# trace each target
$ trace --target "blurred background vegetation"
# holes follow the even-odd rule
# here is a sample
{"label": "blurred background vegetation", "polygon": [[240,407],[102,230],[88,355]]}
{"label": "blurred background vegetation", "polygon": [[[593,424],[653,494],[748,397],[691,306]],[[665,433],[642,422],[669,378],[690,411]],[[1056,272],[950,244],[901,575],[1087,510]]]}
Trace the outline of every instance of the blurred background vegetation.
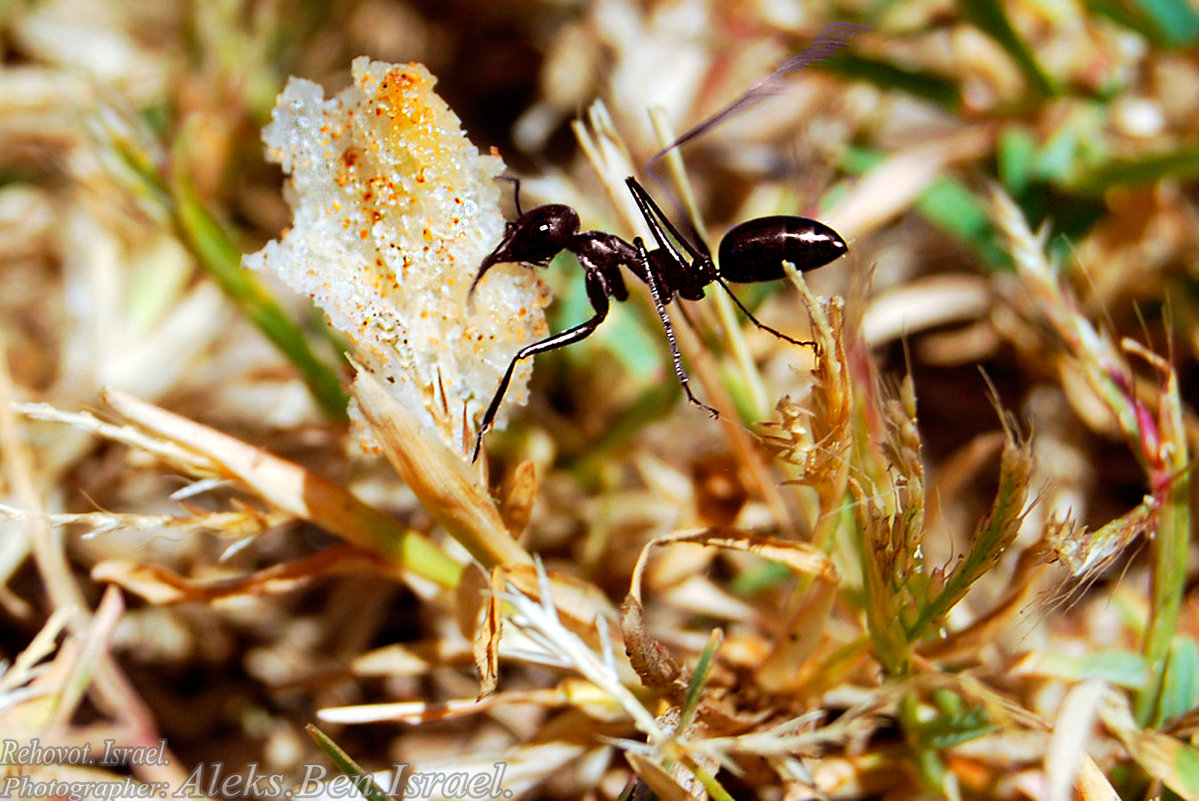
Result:
{"label": "blurred background vegetation", "polygon": [[[830,402],[836,375],[807,375],[816,361],[753,329],[731,332],[711,301],[693,307],[684,349],[703,389],[741,417],[738,436],[682,402],[654,314],[644,302],[627,304],[588,343],[538,358],[529,408],[488,444],[504,521],[527,549],[619,605],[641,548],[654,536],[711,525],[815,543],[843,575],[832,596],[746,556],[700,549],[645,577],[652,630],[692,667],[716,625],[731,632],[708,690],[736,688],[788,629],[817,639],[795,681],[736,698],[736,723],[705,721],[707,735],[756,732],[813,710],[857,723],[787,753],[814,773],[791,778],[761,746],[694,794],[800,799],[808,785],[834,796],[908,795],[1063,798],[1069,793],[1151,795],[1162,780],[1181,797],[1199,797],[1199,753],[1190,748],[1199,691],[1190,476],[1199,331],[1199,8],[1186,0],[1054,0],[804,3],[777,0],[221,2],[9,0],[0,7],[0,329],[7,368],[0,384],[4,535],[0,548],[0,733],[50,742],[170,743],[171,766],[132,768],[138,779],[179,781],[197,764],[249,764],[293,776],[321,756],[302,728],[323,709],[397,700],[425,703],[472,698],[478,688],[454,570],[407,573],[384,558],[322,562],[344,535],[278,502],[216,457],[168,451],[177,438],[105,429],[93,416],[104,386],[124,391],[316,471],[462,561],[430,510],[385,465],[347,445],[343,345],[306,301],[240,269],[240,260],[289,226],[280,170],[264,159],[259,134],[289,74],[341,89],[354,56],[426,64],[476,146],[497,149],[523,184],[522,201],[573,204],[587,227],[628,235],[571,128],[600,99],[636,165],[670,141],[650,125],[651,108],[677,133],[697,124],[837,20],[870,25],[841,55],[792,77],[786,91],[681,149],[711,242],[736,221],[793,212],[826,220],[850,242],[851,257],[808,278],[814,292],[847,298],[822,337],[846,375],[843,444],[852,475],[824,498],[809,456],[835,441],[830,409],[805,406],[805,392]],[[325,727],[364,768],[509,759],[531,798],[617,797],[653,773],[614,756],[608,737],[637,737],[627,720],[597,716],[584,699],[528,697],[422,727],[391,721]],[[808,306],[787,282],[738,290],[765,323],[800,332]],[[589,314],[578,269],[563,259],[543,275],[556,294],[550,328],[560,331]],[[564,687],[553,669],[516,657],[502,663],[500,691]],[[815,632],[787,617],[813,598],[824,599]],[[777,460],[746,431],[771,439]]]}

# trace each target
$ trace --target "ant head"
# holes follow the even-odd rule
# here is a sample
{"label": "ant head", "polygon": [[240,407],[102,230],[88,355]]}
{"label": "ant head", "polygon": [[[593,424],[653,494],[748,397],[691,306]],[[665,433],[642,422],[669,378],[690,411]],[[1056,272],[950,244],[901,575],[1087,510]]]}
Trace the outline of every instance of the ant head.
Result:
{"label": "ant head", "polygon": [[544,265],[561,251],[568,248],[580,227],[580,222],[577,212],[569,206],[561,204],[549,204],[536,207],[526,212],[515,222],[511,235],[501,246],[502,255],[498,250],[495,255],[507,258],[495,258],[496,262],[505,260]]}
{"label": "ant head", "polygon": [[488,270],[496,264],[509,263],[544,266],[561,251],[569,247],[580,226],[579,217],[573,208],[562,204],[549,204],[530,209],[509,225],[502,240],[495,250],[484,259],[471,285],[468,296],[472,296],[478,284]]}

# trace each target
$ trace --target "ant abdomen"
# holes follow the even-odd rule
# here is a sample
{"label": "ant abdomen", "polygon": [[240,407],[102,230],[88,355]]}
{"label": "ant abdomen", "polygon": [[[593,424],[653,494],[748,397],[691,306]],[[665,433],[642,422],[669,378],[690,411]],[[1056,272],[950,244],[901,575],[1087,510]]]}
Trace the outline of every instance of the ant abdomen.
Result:
{"label": "ant abdomen", "polygon": [[791,262],[800,272],[814,269],[832,262],[847,252],[847,245],[837,232],[819,221],[795,216],[777,215],[748,220],[732,228],[724,237],[719,248],[719,274],[724,279],[740,283],[769,281],[784,278],[783,261]]}

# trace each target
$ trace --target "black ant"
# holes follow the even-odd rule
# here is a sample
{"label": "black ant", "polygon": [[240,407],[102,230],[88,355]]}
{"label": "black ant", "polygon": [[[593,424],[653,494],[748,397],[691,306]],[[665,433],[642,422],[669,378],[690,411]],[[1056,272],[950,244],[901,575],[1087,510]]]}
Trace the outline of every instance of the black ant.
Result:
{"label": "black ant", "polygon": [[[697,236],[698,246],[682,235],[634,177],[626,178],[627,185],[658,246],[648,252],[640,236],[631,245],[613,234],[597,231],[580,231],[580,219],[575,209],[563,204],[546,204],[522,213],[519,200],[519,181],[514,178],[517,219],[507,224],[501,243],[483,261],[470,289],[470,295],[492,265],[510,262],[542,267],[563,250],[573,253],[584,271],[585,288],[595,314],[583,323],[518,350],[482,418],[471,461],[477,460],[484,435],[490,429],[518,361],[579,341],[592,334],[608,314],[611,299],[624,302],[629,295],[620,269],[624,266],[649,287],[671,349],[675,372],[689,401],[718,418],[717,411],[694,397],[665,305],[675,299],[702,300],[705,288],[714,282],[724,289],[752,323],[781,339],[800,346],[815,347],[815,342],[796,340],[758,321],[731,291],[726,282],[751,283],[784,278],[784,260],[804,272],[832,262],[847,252],[847,245],[835,230],[817,221],[796,216],[771,216],[745,221],[727,232],[719,247],[719,272],[703,240]],[[829,57],[848,44],[848,38],[868,28],[854,23],[833,22],[826,26],[811,46],[783,61],[771,74],[758,81],[727,106],[700,123],[650,159],[648,169],[666,153],[718,125],[760,99],[779,92],[785,75]],[[674,237],[686,255],[670,239]]]}
{"label": "black ant", "polygon": [[[717,411],[694,397],[665,305],[677,296],[691,301],[704,298],[704,289],[714,282],[723,288],[752,323],[781,339],[801,346],[816,347],[814,342],[796,340],[760,322],[734,295],[725,281],[744,283],[778,280],[784,277],[783,261],[791,262],[800,271],[812,270],[832,262],[847,252],[847,244],[831,227],[813,219],[784,215],[756,218],[737,225],[726,234],[719,245],[719,272],[705,245],[695,246],[677,230],[635,177],[625,180],[659,247],[648,252],[640,236],[631,245],[615,235],[599,231],[581,231],[577,211],[564,204],[547,204],[522,213],[519,202],[519,182],[514,179],[517,220],[508,224],[500,244],[484,260],[470,288],[470,294],[492,265],[511,262],[543,267],[563,250],[573,253],[584,271],[585,288],[595,314],[582,323],[517,351],[482,419],[471,460],[477,460],[484,434],[490,429],[518,361],[577,342],[592,334],[608,314],[611,299],[623,302],[629,296],[620,267],[624,266],[648,285],[670,346],[675,371],[689,401],[717,418]],[[671,241],[662,227],[687,251],[685,256]]]}

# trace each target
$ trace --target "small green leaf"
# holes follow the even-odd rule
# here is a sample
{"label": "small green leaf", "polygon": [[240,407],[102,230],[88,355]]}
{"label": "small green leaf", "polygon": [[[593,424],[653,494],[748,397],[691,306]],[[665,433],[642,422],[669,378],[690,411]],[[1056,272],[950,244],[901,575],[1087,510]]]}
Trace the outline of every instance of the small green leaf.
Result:
{"label": "small green leaf", "polygon": [[1009,126],[1004,128],[998,137],[996,153],[999,177],[1006,190],[1013,196],[1022,195],[1030,183],[1037,144],[1034,136],[1022,127]]}
{"label": "small green leaf", "polygon": [[1174,769],[1168,779],[1163,779],[1172,789],[1188,798],[1199,798],[1199,750],[1192,746],[1185,744],[1181,744],[1173,764]]}
{"label": "small green leaf", "polygon": [[781,583],[790,579],[794,574],[787,566],[780,563],[767,561],[752,567],[734,577],[730,583],[730,590],[738,595],[747,597],[777,586]]}
{"label": "small green leaf", "polygon": [[1048,676],[1076,682],[1092,679],[1098,679],[1113,685],[1134,689],[1142,688],[1148,677],[1148,669],[1144,659],[1140,654],[1123,650],[1100,650],[1080,655],[1072,655],[1057,651],[1039,651],[1031,653],[1021,661],[1021,672],[1027,672],[1040,676]]}
{"label": "small green leaf", "polygon": [[918,201],[916,208],[924,217],[941,230],[968,245],[982,262],[993,268],[1002,268],[1010,264],[1010,258],[996,242],[990,226],[984,201],[959,182],[951,178],[941,177],[932,183]]}
{"label": "small green leaf", "polygon": [[1199,646],[1191,637],[1179,634],[1173,640],[1164,678],[1159,702],[1161,720],[1168,720],[1192,709],[1199,705]]}
{"label": "small green leaf", "polygon": [[919,735],[925,746],[931,749],[945,749],[975,739],[993,731],[997,728],[982,707],[970,707],[957,711],[939,715],[924,723],[921,727]]}

